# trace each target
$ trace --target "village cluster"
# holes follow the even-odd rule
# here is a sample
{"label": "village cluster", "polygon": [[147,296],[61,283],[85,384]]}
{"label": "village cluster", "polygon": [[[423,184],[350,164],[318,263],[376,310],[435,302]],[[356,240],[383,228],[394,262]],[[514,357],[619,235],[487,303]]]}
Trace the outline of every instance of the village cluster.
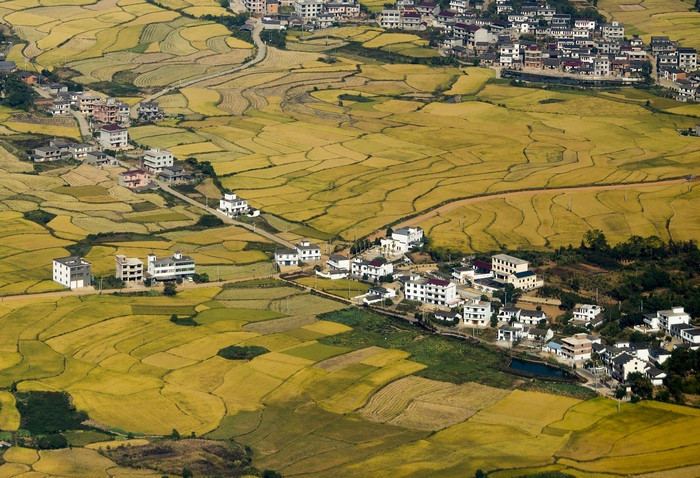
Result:
{"label": "village cluster", "polygon": [[[372,259],[330,254],[323,266],[319,265],[324,257],[319,246],[308,241],[301,241],[293,248],[275,250],[275,262],[284,271],[295,267],[315,264],[315,275],[328,279],[345,279],[369,281],[375,284],[364,294],[354,298],[356,302],[380,307],[405,300],[420,303],[421,310],[439,323],[478,330],[487,328],[495,322],[497,329],[497,343],[506,347],[521,345],[531,351],[538,350],[545,356],[552,356],[571,365],[589,365],[592,373],[624,382],[632,372],[640,372],[659,386],[666,374],[658,367],[671,356],[668,349],[621,341],[612,346],[605,346],[592,330],[604,321],[603,308],[595,304],[577,304],[570,323],[590,331],[556,338],[549,326],[551,319],[543,310],[511,306],[508,299],[494,299],[494,294],[510,285],[523,291],[531,291],[545,284],[529,267],[528,261],[505,254],[495,254],[490,261],[471,260],[453,269],[450,276],[435,269],[434,264],[428,269],[410,263],[403,254],[422,245],[423,232],[420,228],[406,227],[394,231],[363,257],[377,256]],[[664,337],[669,345],[695,348],[700,346],[700,328],[690,325],[691,318],[681,306],[661,311],[646,316],[644,325],[635,327],[636,331]],[[395,258],[389,262],[385,257]]]}
{"label": "village cluster", "polygon": [[[672,90],[680,101],[697,101],[700,97],[700,74],[694,73],[697,69],[697,53],[695,48],[684,47],[667,36],[653,36],[647,45],[638,37],[626,38],[624,25],[613,19],[609,23],[590,18],[574,18],[569,14],[557,13],[555,8],[545,2],[514,3],[507,0],[496,0],[495,12],[501,19],[485,16],[482,3],[465,0],[451,0],[446,11],[435,1],[398,0],[394,6],[385,8],[377,16],[378,24],[385,29],[419,30],[435,28],[445,35],[438,48],[442,55],[466,59],[478,59],[479,65],[551,77],[565,77],[580,81],[613,81],[632,84],[654,74],[659,84]],[[365,21],[356,0],[245,0],[244,5],[251,13],[263,15],[264,28],[275,29],[312,25],[317,28],[328,28],[342,21]],[[280,6],[294,7],[294,15],[278,15]]]}

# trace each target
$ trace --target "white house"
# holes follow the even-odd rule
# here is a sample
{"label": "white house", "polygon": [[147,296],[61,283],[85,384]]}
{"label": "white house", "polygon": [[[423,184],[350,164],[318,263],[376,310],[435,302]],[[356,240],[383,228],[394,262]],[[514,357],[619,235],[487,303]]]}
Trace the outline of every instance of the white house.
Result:
{"label": "white house", "polygon": [[78,256],[71,256],[62,258],[53,258],[53,281],[71,289],[90,286],[91,284],[91,264]]}
{"label": "white house", "polygon": [[543,282],[537,278],[536,274],[528,269],[529,262],[527,261],[504,254],[498,254],[492,257],[492,272],[495,281],[504,284],[513,284],[514,287],[524,290],[531,290],[542,286]]}
{"label": "white house", "polygon": [[191,257],[182,255],[180,252],[176,252],[170,257],[158,259],[154,253],[147,256],[147,271],[146,276],[154,280],[174,280],[191,276],[195,274],[195,260]]}
{"label": "white house", "polygon": [[498,334],[497,341],[504,341],[513,342],[522,338],[523,334],[523,329],[518,327],[513,327],[504,325],[498,329]]}
{"label": "white house", "polygon": [[126,148],[128,147],[128,131],[127,129],[115,124],[107,124],[109,125],[102,126],[99,131],[99,136],[98,140],[100,145],[103,149],[109,149],[116,150]]}
{"label": "white house", "polygon": [[421,228],[407,227],[405,228],[401,228],[393,231],[391,237],[393,240],[403,244],[408,247],[418,245],[422,242],[423,238],[423,231]]}
{"label": "white house", "polygon": [[234,192],[225,192],[225,193],[219,204],[219,210],[230,218],[238,215],[247,213],[249,210],[248,201],[239,197]]}
{"label": "white house", "polygon": [[129,258],[124,255],[118,254],[120,255],[116,255],[116,278],[120,279],[126,282],[143,282],[144,274],[143,262],[137,258]]}
{"label": "white house", "polygon": [[341,270],[350,271],[351,266],[350,265],[351,260],[347,257],[339,254],[331,254],[326,262],[329,268],[334,269]]}
{"label": "white house", "polygon": [[689,324],[690,320],[690,316],[684,311],[684,307],[676,306],[669,310],[656,311],[656,314],[646,314],[644,320],[645,325],[653,331],[656,330],[662,330],[670,334],[672,325]]}
{"label": "white house", "polygon": [[274,252],[275,263],[280,266],[297,266],[299,262],[299,255],[297,249],[289,249],[286,248],[282,249],[276,249]]}
{"label": "white house", "polygon": [[310,243],[309,241],[304,240],[299,243],[295,244],[296,249],[298,254],[299,260],[303,262],[313,262],[321,260],[321,251],[319,246],[315,244]]}
{"label": "white house", "polygon": [[173,153],[167,150],[158,148],[152,148],[145,152],[143,158],[143,164],[149,171],[157,173],[161,172],[164,168],[173,166],[174,162]]}
{"label": "white house", "polygon": [[580,304],[573,312],[573,316],[572,320],[577,323],[585,326],[591,323],[598,315],[602,313],[602,309],[599,305],[584,304]]}
{"label": "white house", "polygon": [[623,352],[612,359],[610,371],[610,375],[615,379],[619,381],[626,381],[629,374],[633,372],[639,372],[644,374],[648,364],[644,361],[625,352]]}
{"label": "white house", "polygon": [[463,309],[463,320],[466,325],[472,325],[482,327],[489,325],[490,319],[492,314],[491,303],[488,301],[482,301],[478,299],[471,299],[466,302]]}
{"label": "white house", "polygon": [[456,285],[449,281],[431,278],[421,278],[417,280],[408,281],[404,284],[405,288],[404,293],[406,299],[444,307],[453,307],[459,305],[461,299],[457,294]]}
{"label": "white house", "polygon": [[393,274],[393,264],[388,262],[374,261],[367,261],[359,258],[355,258],[351,265],[351,274],[358,276],[362,276],[366,275],[370,279],[377,280],[381,277],[384,277]]}

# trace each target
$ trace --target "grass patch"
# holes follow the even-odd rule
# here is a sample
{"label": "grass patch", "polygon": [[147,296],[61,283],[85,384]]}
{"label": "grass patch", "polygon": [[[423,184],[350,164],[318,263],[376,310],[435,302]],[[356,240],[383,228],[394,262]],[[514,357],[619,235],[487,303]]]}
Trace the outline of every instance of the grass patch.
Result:
{"label": "grass patch", "polygon": [[576,384],[553,382],[538,380],[533,380],[527,382],[518,388],[524,390],[537,391],[552,394],[585,400],[596,398],[598,396],[596,392],[588,388]]}
{"label": "grass patch", "polygon": [[201,325],[197,322],[191,317],[185,317],[181,318],[176,315],[173,314],[170,319],[170,322],[180,326],[198,326]]}
{"label": "grass patch", "polygon": [[277,279],[265,278],[257,279],[225,284],[223,289],[240,289],[266,287],[285,287],[290,285],[283,281]]}
{"label": "grass patch", "polygon": [[82,447],[89,444],[111,440],[115,437],[110,434],[92,430],[81,430],[79,431],[71,431],[63,434],[66,438],[70,446]]}
{"label": "grass patch", "polygon": [[352,331],[320,339],[320,343],[343,346],[358,349],[373,346],[402,350],[410,353],[410,360],[426,365],[426,368],[414,374],[432,379],[455,383],[476,382],[505,389],[515,383],[515,377],[497,370],[498,366],[509,360],[505,354],[487,348],[481,345],[468,343],[431,334],[410,325],[359,308],[349,308],[320,315],[319,319],[340,323],[353,327]]}

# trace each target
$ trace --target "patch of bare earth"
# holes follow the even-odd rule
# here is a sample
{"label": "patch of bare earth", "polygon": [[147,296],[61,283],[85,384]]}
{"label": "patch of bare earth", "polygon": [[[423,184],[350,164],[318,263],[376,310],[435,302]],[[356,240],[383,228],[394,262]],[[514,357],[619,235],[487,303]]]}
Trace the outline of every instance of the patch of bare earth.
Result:
{"label": "patch of bare earth", "polygon": [[102,450],[101,453],[114,461],[121,466],[152,469],[167,474],[180,475],[186,467],[196,476],[207,476],[236,477],[248,474],[249,459],[241,446],[212,440],[196,439],[183,439],[181,440],[165,440],[141,446],[121,446],[107,450]]}

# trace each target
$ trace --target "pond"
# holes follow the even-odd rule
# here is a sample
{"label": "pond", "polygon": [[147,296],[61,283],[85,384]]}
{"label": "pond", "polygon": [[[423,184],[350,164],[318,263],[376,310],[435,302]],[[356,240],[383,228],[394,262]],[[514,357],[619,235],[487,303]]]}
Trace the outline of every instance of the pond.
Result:
{"label": "pond", "polygon": [[546,377],[562,379],[569,379],[576,377],[571,373],[554,366],[539,362],[527,361],[516,358],[512,358],[509,368],[520,371],[525,372],[543,377]]}

